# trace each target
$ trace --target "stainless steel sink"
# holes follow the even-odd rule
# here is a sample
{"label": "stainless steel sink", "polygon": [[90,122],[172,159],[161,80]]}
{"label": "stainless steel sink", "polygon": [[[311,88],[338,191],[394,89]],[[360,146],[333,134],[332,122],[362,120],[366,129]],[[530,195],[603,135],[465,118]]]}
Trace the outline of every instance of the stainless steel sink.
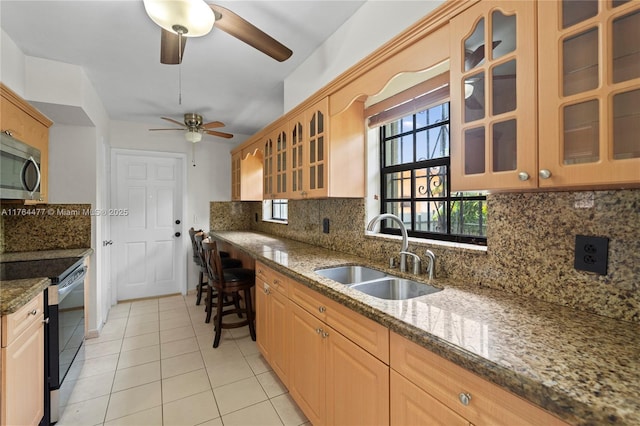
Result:
{"label": "stainless steel sink", "polygon": [[343,284],[349,284],[360,283],[386,277],[388,275],[378,270],[358,265],[349,265],[316,270],[315,272],[325,277]]}
{"label": "stainless steel sink", "polygon": [[314,271],[320,275],[346,285],[354,289],[374,297],[390,300],[404,300],[430,294],[441,291],[441,289],[422,283],[407,279],[396,277],[374,269],[359,265],[348,265],[321,269]]}
{"label": "stainless steel sink", "polygon": [[440,291],[442,290],[427,284],[416,282],[411,280],[393,277],[355,284],[349,287],[374,297],[390,300],[404,300],[430,294]]}

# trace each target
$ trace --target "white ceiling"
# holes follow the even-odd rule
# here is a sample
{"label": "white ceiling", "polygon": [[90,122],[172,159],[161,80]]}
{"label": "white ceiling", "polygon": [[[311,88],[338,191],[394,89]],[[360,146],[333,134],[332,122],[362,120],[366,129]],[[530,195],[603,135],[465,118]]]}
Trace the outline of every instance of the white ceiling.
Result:
{"label": "white ceiling", "polygon": [[[203,114],[205,121],[219,120],[226,124],[222,131],[250,136],[282,114],[284,79],[357,10],[365,1],[220,1],[216,3],[233,11],[294,51],[292,58],[280,63],[216,28],[208,36],[188,39],[182,66],[160,64],[160,28],[146,15],[142,1],[126,0],[72,0],[60,1],[0,0],[1,27],[26,55],[81,66],[94,86],[111,119],[148,123],[157,127],[172,127],[158,117],[167,116],[182,121],[182,115],[188,111]],[[178,103],[180,73],[181,80],[182,105]]]}

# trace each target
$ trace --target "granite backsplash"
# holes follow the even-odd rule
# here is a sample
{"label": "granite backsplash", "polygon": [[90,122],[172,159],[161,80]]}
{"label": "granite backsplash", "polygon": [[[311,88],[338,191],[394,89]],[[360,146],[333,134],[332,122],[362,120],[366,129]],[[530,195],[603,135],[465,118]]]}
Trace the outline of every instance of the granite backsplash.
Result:
{"label": "granite backsplash", "polygon": [[2,214],[0,218],[0,253],[64,249],[91,248],[91,204],[52,204],[28,206],[8,203],[0,205]]}
{"label": "granite backsplash", "polygon": [[[488,195],[487,251],[411,242],[408,249],[425,259],[424,250],[430,248],[437,255],[436,274],[526,296],[625,321],[640,322],[640,190],[494,194]],[[283,237],[384,262],[399,250],[399,242],[392,239],[365,236],[366,215],[364,199],[290,200],[288,225],[262,221],[262,202],[211,202],[210,230],[253,230]],[[601,236],[609,239],[608,274],[600,275],[574,270],[575,235]],[[329,218],[330,234],[322,233],[322,218]]]}

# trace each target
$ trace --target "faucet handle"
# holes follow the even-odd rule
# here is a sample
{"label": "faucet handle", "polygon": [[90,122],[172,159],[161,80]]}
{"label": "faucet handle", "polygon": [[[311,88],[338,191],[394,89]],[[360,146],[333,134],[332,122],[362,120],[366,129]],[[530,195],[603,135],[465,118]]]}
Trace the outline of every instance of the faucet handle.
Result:
{"label": "faucet handle", "polygon": [[[400,253],[401,257],[408,256],[413,258],[413,274],[415,275],[419,275],[421,270],[421,260],[419,256],[413,253],[406,251],[401,251]],[[406,272],[406,260],[405,261],[405,269],[401,272]]]}

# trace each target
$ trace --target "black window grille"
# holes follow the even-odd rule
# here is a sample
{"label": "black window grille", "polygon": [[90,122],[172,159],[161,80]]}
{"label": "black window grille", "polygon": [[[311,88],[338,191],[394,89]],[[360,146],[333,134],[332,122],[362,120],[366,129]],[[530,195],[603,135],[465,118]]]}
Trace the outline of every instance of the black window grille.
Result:
{"label": "black window grille", "polygon": [[[451,177],[450,173],[449,102],[444,102],[416,113],[391,122],[380,127],[381,169],[381,212],[394,214],[401,218],[407,229],[409,235],[415,237],[462,242],[486,245],[486,195],[481,192],[450,192]],[[400,234],[397,224],[390,221],[383,221],[381,232],[392,234]]]}

